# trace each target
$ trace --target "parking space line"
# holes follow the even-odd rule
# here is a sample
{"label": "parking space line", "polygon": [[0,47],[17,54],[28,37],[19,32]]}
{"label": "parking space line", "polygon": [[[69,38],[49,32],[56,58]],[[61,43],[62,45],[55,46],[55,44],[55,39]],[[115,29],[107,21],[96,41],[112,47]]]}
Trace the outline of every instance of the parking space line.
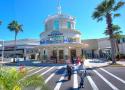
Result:
{"label": "parking space line", "polygon": [[113,77],[125,84],[125,80],[124,80],[120,78],[115,75],[114,75],[106,70],[102,68],[100,68],[101,70]]}
{"label": "parking space line", "polygon": [[97,71],[96,70],[92,70],[102,79],[114,90],[120,90],[118,88],[111,83],[104,77]]}

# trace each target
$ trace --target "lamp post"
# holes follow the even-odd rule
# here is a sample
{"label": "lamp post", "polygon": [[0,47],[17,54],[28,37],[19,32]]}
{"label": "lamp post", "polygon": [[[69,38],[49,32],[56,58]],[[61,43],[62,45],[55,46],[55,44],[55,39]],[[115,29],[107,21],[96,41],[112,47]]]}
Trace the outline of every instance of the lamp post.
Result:
{"label": "lamp post", "polygon": [[[1,44],[2,50],[2,62],[3,64],[4,56],[4,40],[0,40],[2,41],[2,46]],[[1,63],[1,65],[2,65],[2,64]]]}

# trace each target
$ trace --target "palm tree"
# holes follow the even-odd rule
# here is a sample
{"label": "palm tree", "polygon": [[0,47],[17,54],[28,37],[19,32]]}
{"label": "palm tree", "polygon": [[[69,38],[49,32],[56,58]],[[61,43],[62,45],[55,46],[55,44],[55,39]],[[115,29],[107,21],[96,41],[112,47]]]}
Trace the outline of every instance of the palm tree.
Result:
{"label": "palm tree", "polygon": [[0,24],[1,26],[2,22],[0,19]]}
{"label": "palm tree", "polygon": [[[114,54],[119,56],[120,55],[118,43],[118,40],[122,38],[122,34],[121,36],[122,31],[119,30],[121,29],[119,25],[112,25],[113,35],[114,40],[115,39],[116,52],[116,54]],[[108,30],[105,30],[104,34],[106,35],[110,35],[109,34]]]}
{"label": "palm tree", "polygon": [[115,0],[105,0],[102,2],[96,7],[94,12],[92,16],[94,18],[92,19],[97,19],[97,22],[101,21],[105,18],[106,18],[107,28],[107,29],[109,33],[111,45],[111,50],[112,56],[111,54],[112,59],[112,63],[115,64],[116,63],[115,56],[115,50],[114,46],[115,46],[113,35],[112,25],[112,21],[113,17],[119,17],[120,15],[120,13],[114,13],[117,11],[125,4],[125,2],[121,1],[120,1],[116,3]]}
{"label": "palm tree", "polygon": [[15,50],[15,56],[14,61],[15,63],[16,53],[16,42],[18,33],[23,31],[22,26],[23,25],[18,24],[18,22],[14,20],[9,24],[8,25],[8,29],[13,32],[15,32],[15,47],[14,52]]}
{"label": "palm tree", "polygon": [[25,89],[31,90],[27,88],[32,88],[30,87],[35,88],[40,87],[41,89],[42,90],[49,90],[46,85],[45,86],[44,80],[43,78],[38,76],[39,75],[33,75],[29,76],[24,79],[24,78],[27,74],[26,69],[25,72],[21,72],[15,68],[10,68],[12,69],[8,68],[9,69],[5,68],[1,68],[0,71],[0,90],[27,90]]}

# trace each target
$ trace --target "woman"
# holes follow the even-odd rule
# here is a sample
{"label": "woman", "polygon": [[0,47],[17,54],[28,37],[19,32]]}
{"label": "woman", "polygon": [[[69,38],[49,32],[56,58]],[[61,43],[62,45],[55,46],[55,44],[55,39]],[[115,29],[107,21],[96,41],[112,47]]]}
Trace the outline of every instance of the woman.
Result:
{"label": "woman", "polygon": [[80,77],[79,89],[80,88],[84,88],[84,79],[86,75],[86,69],[82,61],[81,62],[81,63],[79,67],[78,68],[78,74]]}
{"label": "woman", "polygon": [[72,71],[72,67],[68,64],[67,65],[67,70],[68,80],[71,80]]}

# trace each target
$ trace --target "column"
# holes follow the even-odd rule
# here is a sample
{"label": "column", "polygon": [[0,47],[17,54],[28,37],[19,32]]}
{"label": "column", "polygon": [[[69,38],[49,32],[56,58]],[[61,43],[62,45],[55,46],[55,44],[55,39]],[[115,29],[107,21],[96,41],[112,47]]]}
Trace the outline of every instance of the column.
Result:
{"label": "column", "polygon": [[59,56],[59,50],[57,48],[57,63],[60,63]]}
{"label": "column", "polygon": [[52,48],[48,48],[48,61],[51,61],[52,52]]}
{"label": "column", "polygon": [[76,54],[77,56],[81,56],[82,55],[81,48],[76,48]]}

